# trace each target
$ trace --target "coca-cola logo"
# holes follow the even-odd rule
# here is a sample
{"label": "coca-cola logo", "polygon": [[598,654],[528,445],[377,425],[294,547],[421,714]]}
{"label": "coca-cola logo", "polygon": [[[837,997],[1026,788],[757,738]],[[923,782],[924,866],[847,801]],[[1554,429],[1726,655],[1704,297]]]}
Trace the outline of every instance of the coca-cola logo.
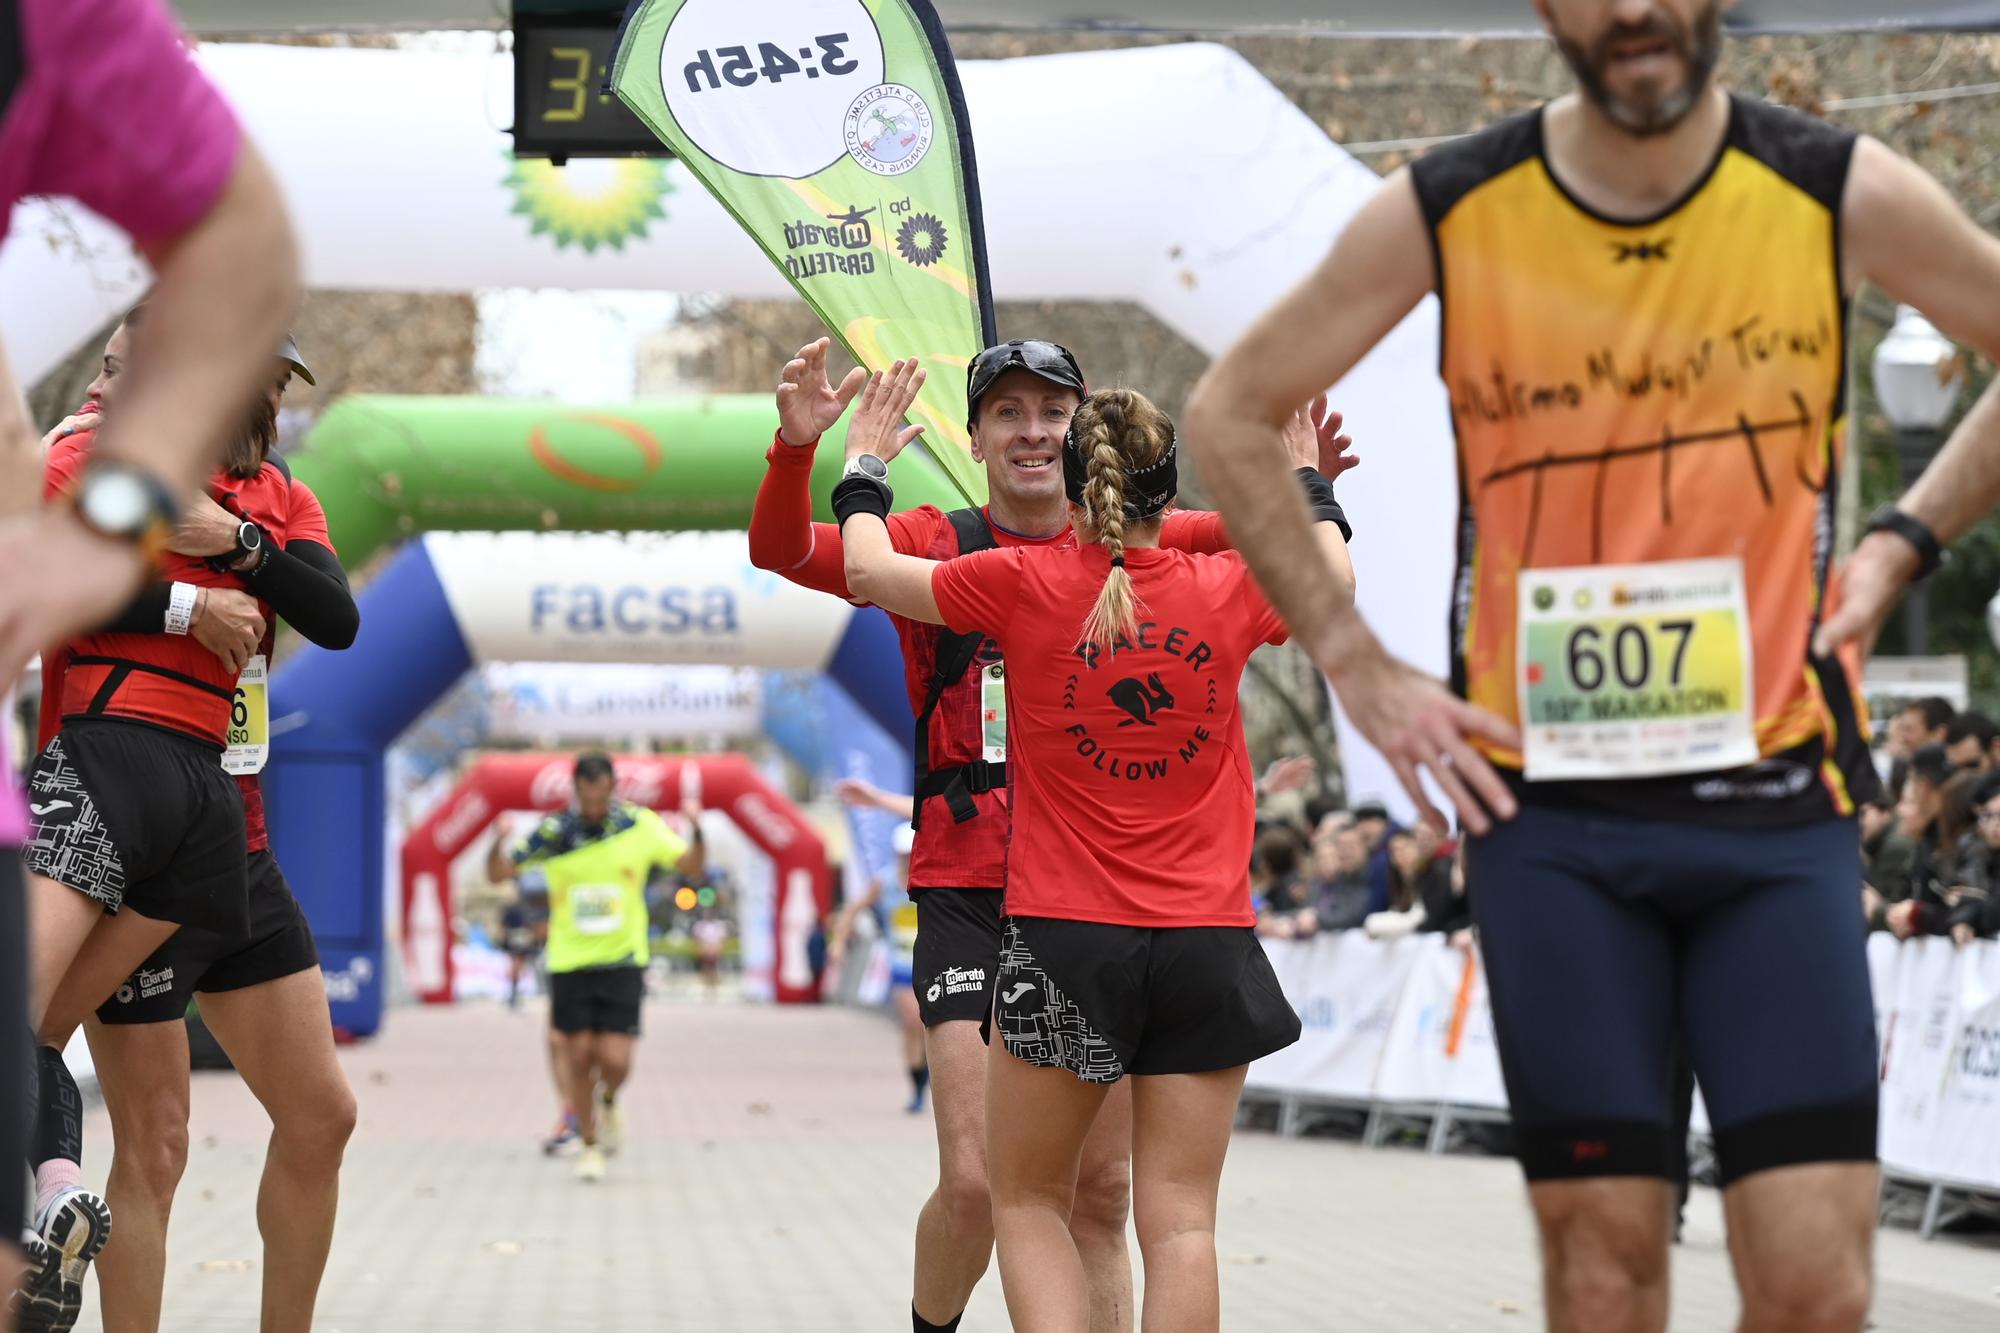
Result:
{"label": "coca-cola logo", "polygon": [[441,850],[448,850],[458,846],[477,832],[487,821],[492,813],[490,805],[482,793],[473,790],[459,804],[439,821],[434,834],[434,841]]}
{"label": "coca-cola logo", "polygon": [[738,799],[732,812],[738,820],[761,837],[772,851],[782,851],[790,847],[796,836],[793,826],[758,793],[749,791]]}
{"label": "coca-cola logo", "polygon": [[[615,794],[620,799],[651,808],[658,808],[662,803],[670,767],[659,763],[621,763],[616,767]],[[555,759],[537,772],[530,785],[530,805],[536,808],[553,808],[568,804],[574,788],[571,763]]]}

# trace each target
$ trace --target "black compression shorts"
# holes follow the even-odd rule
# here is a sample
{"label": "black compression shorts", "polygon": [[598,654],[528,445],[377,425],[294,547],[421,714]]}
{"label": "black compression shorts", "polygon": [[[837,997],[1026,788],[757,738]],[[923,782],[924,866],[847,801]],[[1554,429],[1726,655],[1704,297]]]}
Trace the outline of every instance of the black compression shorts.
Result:
{"label": "black compression shorts", "polygon": [[1670,1090],[1677,1046],[1684,1043],[1708,1109],[1724,1185],[1757,1171],[1793,1164],[1875,1160],[1878,1098],[1876,1031],[1859,904],[1858,834],[1852,819],[1744,829],[1645,820],[1564,806],[1528,804],[1517,818],[1468,844],[1467,873],[1520,1156],[1529,1179],[1670,1174]]}

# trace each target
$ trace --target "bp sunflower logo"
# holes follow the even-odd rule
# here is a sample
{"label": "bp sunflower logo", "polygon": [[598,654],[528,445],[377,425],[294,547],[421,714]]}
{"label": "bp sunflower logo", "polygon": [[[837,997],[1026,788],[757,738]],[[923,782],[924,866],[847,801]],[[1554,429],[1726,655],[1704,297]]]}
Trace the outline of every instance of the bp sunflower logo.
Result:
{"label": "bp sunflower logo", "polygon": [[906,219],[897,232],[897,244],[899,252],[906,261],[918,267],[928,267],[938,262],[947,248],[948,234],[943,224],[931,214],[918,213]]}
{"label": "bp sunflower logo", "polygon": [[591,254],[602,245],[621,250],[628,239],[646,237],[651,220],[665,220],[664,198],[674,190],[661,161],[640,158],[576,160],[561,168],[541,159],[513,159],[510,154],[510,169],[503,183],[517,200],[510,212],[528,217],[532,234],[549,234],[558,248],[576,245]]}

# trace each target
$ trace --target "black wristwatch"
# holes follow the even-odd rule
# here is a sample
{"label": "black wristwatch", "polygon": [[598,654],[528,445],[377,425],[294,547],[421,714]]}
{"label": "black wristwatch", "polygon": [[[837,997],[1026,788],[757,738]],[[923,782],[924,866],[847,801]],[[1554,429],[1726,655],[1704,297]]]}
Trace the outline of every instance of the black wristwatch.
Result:
{"label": "black wristwatch", "polygon": [[843,478],[862,476],[878,482],[886,482],[888,475],[888,466],[881,458],[872,454],[864,453],[849,460],[842,473]]}
{"label": "black wristwatch", "polygon": [[830,501],[837,525],[842,525],[856,513],[871,513],[885,521],[893,505],[893,490],[887,478],[887,464],[878,456],[863,453],[848,461],[841,478],[832,491]]}
{"label": "black wristwatch", "polygon": [[1919,566],[1911,582],[1920,581],[1930,576],[1947,561],[1948,553],[1928,526],[1919,520],[1892,505],[1887,505],[1875,512],[1867,526],[1866,532],[1889,532],[1901,538],[1915,550],[1919,558]]}
{"label": "black wristwatch", "polygon": [[112,458],[92,462],[71,494],[76,515],[86,528],[100,536],[134,543],[150,561],[158,559],[173,536],[178,520],[178,507],[171,491],[150,471]]}
{"label": "black wristwatch", "polygon": [[246,575],[254,574],[259,570],[268,554],[266,536],[254,521],[244,519],[237,525],[235,545],[232,550],[211,559],[209,564],[220,571],[228,571]]}

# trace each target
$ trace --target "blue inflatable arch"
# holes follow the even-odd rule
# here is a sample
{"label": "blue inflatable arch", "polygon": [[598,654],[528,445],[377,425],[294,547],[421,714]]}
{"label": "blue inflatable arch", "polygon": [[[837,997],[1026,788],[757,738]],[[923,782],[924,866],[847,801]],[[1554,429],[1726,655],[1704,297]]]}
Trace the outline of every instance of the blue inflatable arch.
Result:
{"label": "blue inflatable arch", "polygon": [[[885,615],[796,587],[750,565],[742,533],[689,533],[663,537],[556,534],[433,534],[404,546],[360,595],[361,631],[353,647],[337,653],[305,645],[273,673],[271,689],[273,748],[263,779],[271,836],[318,939],[336,1026],[356,1034],[372,1033],[382,1022],[387,884],[385,753],[393,743],[479,661],[521,660],[704,663],[822,669],[888,737],[909,738],[913,730],[896,633]],[[909,772],[907,740],[898,761]]]}

